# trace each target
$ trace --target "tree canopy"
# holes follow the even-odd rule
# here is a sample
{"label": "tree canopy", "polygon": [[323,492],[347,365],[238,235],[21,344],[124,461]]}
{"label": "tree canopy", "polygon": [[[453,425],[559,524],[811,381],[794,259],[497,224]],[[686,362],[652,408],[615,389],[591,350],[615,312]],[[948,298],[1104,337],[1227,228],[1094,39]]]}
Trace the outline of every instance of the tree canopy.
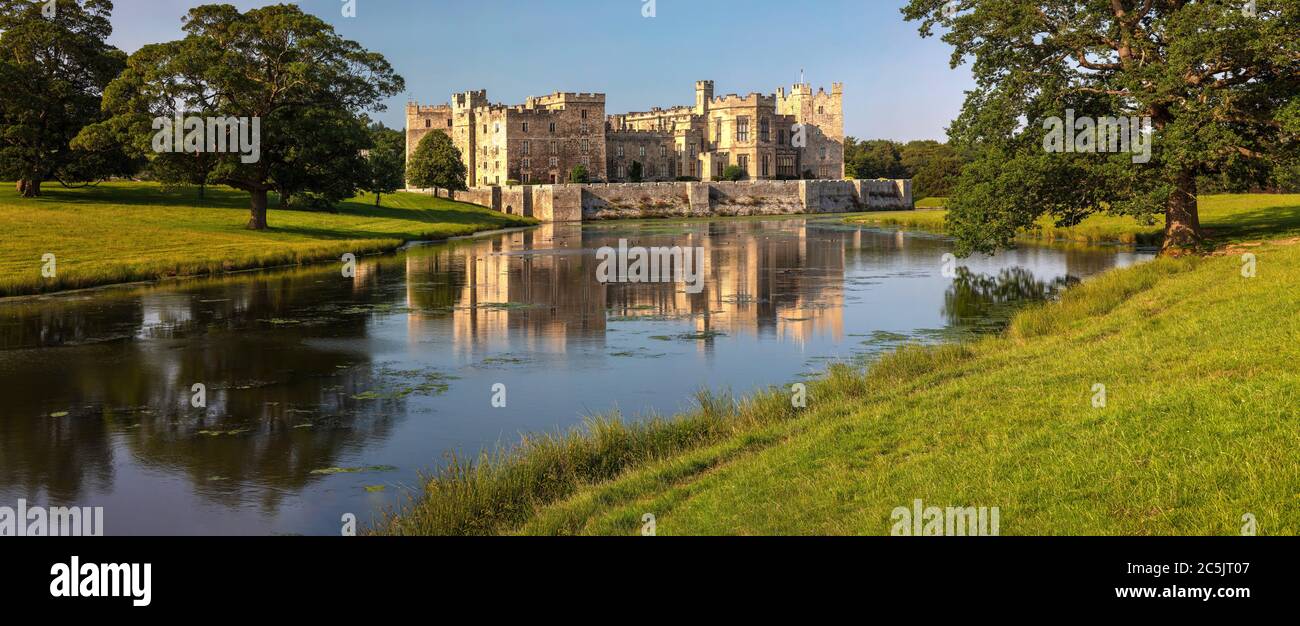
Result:
{"label": "tree canopy", "polygon": [[[1165,0],[912,0],[902,11],[907,19],[917,21],[923,37],[943,29],[942,39],[953,47],[953,67],[970,60],[976,84],[949,132],[955,147],[973,156],[949,202],[949,225],[961,252],[990,251],[1010,245],[1015,233],[1047,213],[1062,225],[1071,225],[1098,211],[1150,218],[1163,213],[1166,218],[1165,251],[1174,252],[1204,245],[1198,212],[1198,179],[1251,164],[1287,168],[1295,164],[1300,127],[1300,4],[1290,0],[1258,0],[1254,3]],[[1151,150],[1144,155],[1133,148],[1140,144]]]}
{"label": "tree canopy", "polygon": [[307,192],[330,198],[355,192],[363,162],[359,153],[369,142],[361,112],[384,110],[383,100],[402,91],[404,83],[382,56],[338,35],[330,25],[292,5],[281,4],[240,12],[231,5],[206,5],[191,9],[184,22],[184,39],[143,47],[129,58],[126,69],[106,90],[103,106],[115,116],[95,129],[101,134],[113,134],[141,153],[157,159],[157,120],[193,116],[208,120],[235,119],[261,125],[253,162],[249,152],[220,151],[209,145],[203,150],[215,153],[209,180],[251,193],[249,229],[265,229],[268,191],[279,189],[288,194]]}
{"label": "tree canopy", "polygon": [[300,115],[284,119],[280,130],[283,134],[283,141],[270,146],[271,179],[284,205],[295,204],[309,208],[332,210],[337,203],[355,196],[359,190],[366,188],[368,180],[368,164],[364,152],[372,148],[372,138],[366,117],[343,110],[319,107],[309,107],[301,110]]}
{"label": "tree canopy", "polygon": [[910,175],[901,163],[901,147],[898,143],[888,140],[867,140],[861,141],[849,136],[845,143],[845,153],[846,175],[850,178],[874,179],[879,178],[906,178]]}
{"label": "tree canopy", "polygon": [[102,119],[100,104],[102,92],[125,65],[126,55],[105,42],[113,31],[109,19],[114,5],[108,0],[59,0],[49,12],[45,4],[23,0],[0,0],[0,123],[0,177],[17,180],[19,190],[26,198],[40,195],[41,183],[50,179],[66,183],[96,180],[129,169],[129,160],[112,145],[101,150],[75,149],[71,142],[86,125]]}
{"label": "tree canopy", "polygon": [[376,206],[381,206],[381,195],[392,193],[402,188],[405,182],[405,135],[399,131],[377,124],[370,127],[371,146],[366,156],[366,180],[362,188],[376,195]]}
{"label": "tree canopy", "polygon": [[420,188],[446,189],[450,191],[466,190],[467,168],[459,151],[449,136],[439,131],[433,131],[425,135],[418,144],[407,165],[407,179],[412,186]]}

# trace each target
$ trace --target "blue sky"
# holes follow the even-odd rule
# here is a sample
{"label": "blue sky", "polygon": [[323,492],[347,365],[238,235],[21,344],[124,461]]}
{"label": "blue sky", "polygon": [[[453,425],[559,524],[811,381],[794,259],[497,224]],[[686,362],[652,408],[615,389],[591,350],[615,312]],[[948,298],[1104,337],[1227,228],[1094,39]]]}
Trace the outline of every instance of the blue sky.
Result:
{"label": "blue sky", "polygon": [[[903,0],[655,0],[655,18],[642,17],[643,0],[356,0],[357,17],[343,18],[344,0],[303,0],[301,7],[333,24],[342,35],[385,55],[406,81],[407,93],[390,101],[388,112],[376,116],[397,129],[404,126],[403,106],[409,97],[428,104],[447,103],[452,92],[486,88],[493,102],[520,104],[527,96],[562,91],[592,91],[608,93],[608,112],[613,113],[692,103],[695,80],[714,79],[718,94],[769,92],[798,81],[802,67],[813,88],[845,82],[846,133],[861,138],[942,139],[972,82],[967,68],[949,69],[949,48],[935,38],[921,40],[913,23],[903,22],[899,10]],[[113,44],[131,53],[145,43],[178,39],[183,14],[204,0],[116,0]],[[225,0],[241,9],[274,3],[262,0]]]}

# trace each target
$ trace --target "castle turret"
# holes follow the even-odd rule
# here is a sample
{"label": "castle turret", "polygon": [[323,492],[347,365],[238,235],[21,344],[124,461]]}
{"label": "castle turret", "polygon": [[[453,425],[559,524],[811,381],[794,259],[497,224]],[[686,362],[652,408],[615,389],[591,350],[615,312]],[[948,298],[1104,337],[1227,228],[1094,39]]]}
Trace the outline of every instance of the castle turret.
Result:
{"label": "castle turret", "polygon": [[710,80],[704,81],[697,81],[696,86],[695,113],[698,115],[706,115],[709,108],[709,104],[713,97],[714,93],[714,82]]}

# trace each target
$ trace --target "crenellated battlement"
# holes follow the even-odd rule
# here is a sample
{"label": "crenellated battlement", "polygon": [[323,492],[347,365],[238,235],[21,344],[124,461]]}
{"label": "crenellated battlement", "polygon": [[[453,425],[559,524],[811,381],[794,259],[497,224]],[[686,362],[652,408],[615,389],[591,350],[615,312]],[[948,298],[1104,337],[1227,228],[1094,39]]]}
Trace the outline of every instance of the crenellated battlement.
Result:
{"label": "crenellated battlement", "polygon": [[556,92],[548,95],[528,98],[528,102],[543,106],[549,106],[575,104],[599,104],[603,105],[606,101],[606,95],[601,93],[571,92]]}
{"label": "crenellated battlement", "polygon": [[712,108],[724,108],[742,106],[775,106],[776,100],[775,96],[769,95],[764,95],[756,92],[753,92],[743,97],[736,94],[728,94],[724,96],[714,97],[710,102]]}
{"label": "crenellated battlement", "polygon": [[673,136],[673,131],[669,130],[629,129],[616,129],[614,130],[607,130],[606,135],[607,139],[615,139],[622,135],[637,137],[662,137],[669,138]]}
{"label": "crenellated battlement", "polygon": [[414,101],[407,103],[407,115],[415,115],[446,114],[451,112],[451,107],[445,104],[441,105],[421,105]]}

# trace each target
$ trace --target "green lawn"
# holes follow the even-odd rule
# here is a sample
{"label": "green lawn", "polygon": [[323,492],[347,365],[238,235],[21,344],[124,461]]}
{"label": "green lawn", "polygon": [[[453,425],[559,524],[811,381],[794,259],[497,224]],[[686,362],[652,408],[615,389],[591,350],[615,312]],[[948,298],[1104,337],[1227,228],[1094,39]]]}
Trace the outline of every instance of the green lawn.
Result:
{"label": "green lawn", "polygon": [[[221,272],[338,259],[345,252],[360,254],[393,250],[405,241],[439,239],[486,230],[535,223],[478,207],[417,194],[400,193],[384,196],[382,207],[375,207],[373,195],[341,204],[337,213],[274,209],[277,200],[273,195],[267,232],[253,232],[243,229],[248,217],[248,194],[225,188],[208,188],[205,201],[198,198],[197,189],[169,190],[146,183],[114,183],[70,191],[53,185],[44,186],[44,197],[26,200],[17,195],[12,184],[0,184],[0,222],[5,225],[0,236],[0,297],[176,276],[208,275]],[[57,274],[52,280],[42,277],[42,256],[55,254]]]}
{"label": "green lawn", "polygon": [[[904,348],[863,371],[840,366],[810,386],[808,409],[792,409],[788,387],[759,392],[738,403],[706,394],[697,412],[634,426],[606,419],[565,437],[538,437],[488,460],[447,470],[428,482],[426,492],[374,530],[394,534],[638,534],[646,514],[655,515],[658,534],[890,534],[893,510],[921,499],[927,506],[998,507],[1003,535],[1093,535],[1238,534],[1247,513],[1258,518],[1260,534],[1300,534],[1300,369],[1300,245],[1240,245],[1218,256],[1167,259],[1107,273],[1072,289],[1059,301],[1023,311],[1004,336],[967,344]],[[1247,197],[1232,210],[1215,209],[1219,228],[1268,240],[1293,231],[1295,210],[1252,211]],[[1257,256],[1257,278],[1243,277],[1243,250]],[[1105,406],[1094,407],[1097,385],[1105,385]]]}
{"label": "green lawn", "polygon": [[[1279,237],[1300,235],[1300,195],[1247,194],[1202,196],[1200,208],[1202,223],[1214,240],[1220,243],[1255,240],[1266,236]],[[1040,220],[1037,228],[1024,234],[1025,238],[1061,240],[1092,243],[1140,243],[1158,245],[1163,237],[1164,218],[1159,216],[1150,226],[1130,217],[1099,215],[1092,216],[1076,227],[1058,228],[1048,219]],[[874,212],[849,218],[855,222],[943,232],[947,210],[916,210],[914,211]],[[928,198],[917,204],[918,208],[930,208],[942,206],[946,199]]]}

